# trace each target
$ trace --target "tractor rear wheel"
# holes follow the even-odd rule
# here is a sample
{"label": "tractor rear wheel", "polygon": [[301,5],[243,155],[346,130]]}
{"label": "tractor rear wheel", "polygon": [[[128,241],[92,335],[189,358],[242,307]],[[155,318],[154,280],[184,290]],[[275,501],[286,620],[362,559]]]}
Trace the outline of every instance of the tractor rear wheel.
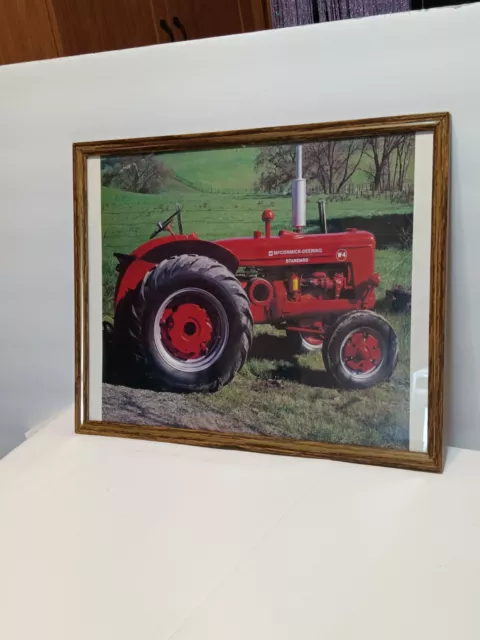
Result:
{"label": "tractor rear wheel", "polygon": [[292,353],[299,354],[317,353],[322,351],[323,338],[316,334],[304,333],[297,331],[288,330],[287,333],[287,339]]}
{"label": "tractor rear wheel", "polygon": [[330,373],[341,387],[349,389],[365,389],[379,384],[389,379],[395,370],[398,358],[398,339],[392,327],[383,317],[371,311],[354,311],[341,316],[333,327],[323,345],[323,357],[326,370]]}
{"label": "tractor rear wheel", "polygon": [[196,255],[180,255],[165,260],[150,271],[140,285],[133,300],[129,333],[136,357],[141,363],[148,378],[161,388],[179,392],[214,392],[232,380],[245,362],[252,342],[253,322],[247,297],[239,282],[227,268],[214,260],[207,257]]}

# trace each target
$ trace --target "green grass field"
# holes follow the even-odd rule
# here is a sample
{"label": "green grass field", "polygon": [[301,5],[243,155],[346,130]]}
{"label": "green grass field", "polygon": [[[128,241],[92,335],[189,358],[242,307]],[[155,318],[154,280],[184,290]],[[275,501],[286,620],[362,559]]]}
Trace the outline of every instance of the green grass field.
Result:
{"label": "green grass field", "polygon": [[[381,275],[381,285],[378,290],[377,309],[393,326],[399,336],[400,350],[399,362],[392,380],[370,390],[359,392],[346,392],[332,387],[324,369],[321,355],[292,356],[285,351],[286,342],[284,334],[268,326],[256,326],[254,346],[247,364],[233,382],[216,394],[196,396],[196,401],[209,408],[232,416],[232,422],[262,424],[260,432],[265,433],[271,428],[287,437],[387,447],[408,447],[410,317],[410,313],[394,314],[385,299],[385,291],[394,284],[411,287],[411,250],[394,247],[376,250],[376,269]],[[228,237],[251,236],[254,229],[262,229],[261,214],[265,208],[271,208],[276,216],[272,232],[291,227],[291,198],[282,196],[264,197],[198,191],[194,187],[221,189],[250,189],[253,178],[253,150],[247,149],[240,154],[235,150],[223,151],[224,164],[217,163],[214,172],[208,160],[208,152],[181,154],[171,154],[165,161],[183,183],[175,178],[164,192],[153,195],[140,195],[103,187],[102,192],[103,275],[103,313],[106,320],[112,320],[114,291],[116,279],[114,252],[128,253],[147,240],[157,221],[164,219],[174,211],[177,202],[181,203],[183,224],[185,233],[196,232],[201,239],[212,240]],[[386,198],[353,199],[327,202],[327,216],[328,220],[408,213],[412,211],[412,205],[393,203]],[[318,220],[317,197],[308,197],[307,219]],[[276,357],[265,355],[265,349],[257,348],[268,343]],[[306,231],[316,231],[313,224]],[[238,169],[232,176],[232,166]]]}
{"label": "green grass field", "polygon": [[239,191],[252,189],[256,178],[254,167],[254,163],[258,150],[253,148],[237,148],[231,149],[163,154],[158,156],[175,174],[180,180],[184,179],[198,190],[218,190],[226,192],[230,190]]}

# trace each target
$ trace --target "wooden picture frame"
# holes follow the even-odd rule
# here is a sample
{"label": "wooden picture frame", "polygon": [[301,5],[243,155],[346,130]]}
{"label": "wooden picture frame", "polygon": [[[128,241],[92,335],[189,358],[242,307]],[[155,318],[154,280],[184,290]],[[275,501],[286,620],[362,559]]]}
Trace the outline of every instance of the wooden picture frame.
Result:
{"label": "wooden picture frame", "polygon": [[[76,433],[146,439],[158,441],[277,454],[321,458],[438,472],[443,468],[443,447],[442,443],[445,297],[449,163],[449,128],[450,118],[447,112],[317,124],[308,124],[261,129],[121,140],[82,142],[75,144],[73,150],[74,181],[75,305],[75,427]],[[256,145],[306,143],[316,140],[335,140],[410,133],[415,134],[429,131],[433,136],[433,171],[430,255],[429,345],[428,366],[428,443],[425,451],[412,451],[347,444],[338,444],[185,428],[124,424],[94,420],[89,418],[89,278],[87,188],[87,160],[92,157],[202,150]]]}

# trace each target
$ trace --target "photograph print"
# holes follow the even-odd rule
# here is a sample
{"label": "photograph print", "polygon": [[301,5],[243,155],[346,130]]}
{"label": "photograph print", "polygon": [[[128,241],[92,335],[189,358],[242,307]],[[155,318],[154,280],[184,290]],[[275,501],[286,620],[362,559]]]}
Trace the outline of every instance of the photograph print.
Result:
{"label": "photograph print", "polygon": [[98,281],[90,286],[101,298],[89,305],[89,334],[96,346],[90,357],[89,401],[89,419],[107,424],[168,429],[184,434],[186,430],[208,435],[251,436],[278,441],[346,445],[400,451],[428,452],[428,391],[430,260],[434,149],[432,132],[395,132],[330,139],[310,139],[186,149],[111,153],[87,158],[89,281],[95,274]]}

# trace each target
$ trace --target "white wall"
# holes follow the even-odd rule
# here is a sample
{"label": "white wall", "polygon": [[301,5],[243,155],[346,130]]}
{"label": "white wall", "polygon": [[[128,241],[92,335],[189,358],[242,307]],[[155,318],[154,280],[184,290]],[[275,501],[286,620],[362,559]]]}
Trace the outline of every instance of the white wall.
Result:
{"label": "white wall", "polygon": [[276,31],[4,67],[0,67],[0,305],[0,454],[20,442],[26,429],[73,402],[73,265],[71,144],[75,141],[198,132],[438,111],[452,112],[452,187],[450,285],[446,406],[447,441],[458,446],[480,448],[480,341],[476,335],[480,308],[478,276],[480,225],[480,130],[477,121],[480,110],[480,5],[385,16]]}

